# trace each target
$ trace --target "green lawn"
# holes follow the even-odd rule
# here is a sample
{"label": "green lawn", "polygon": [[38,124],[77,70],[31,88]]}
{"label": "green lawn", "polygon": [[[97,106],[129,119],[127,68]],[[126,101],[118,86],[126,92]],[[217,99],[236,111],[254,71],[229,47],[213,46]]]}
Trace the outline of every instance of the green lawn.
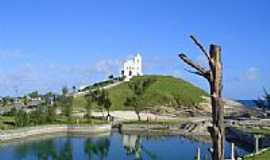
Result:
{"label": "green lawn", "polygon": [[[202,96],[207,96],[208,94],[199,88],[193,85],[192,84],[181,79],[170,76],[144,76],[140,77],[136,77],[131,80],[131,82],[140,80],[152,78],[156,80],[146,91],[143,101],[145,105],[145,107],[166,106],[174,107],[178,106],[194,106],[202,101]],[[128,86],[130,82],[126,82],[110,89],[109,90],[109,96],[112,102],[112,106],[111,110],[125,110],[124,103],[127,97],[133,94],[131,90]],[[84,97],[76,97],[74,101],[74,108],[79,107],[77,108],[82,108],[82,106],[86,104]]]}

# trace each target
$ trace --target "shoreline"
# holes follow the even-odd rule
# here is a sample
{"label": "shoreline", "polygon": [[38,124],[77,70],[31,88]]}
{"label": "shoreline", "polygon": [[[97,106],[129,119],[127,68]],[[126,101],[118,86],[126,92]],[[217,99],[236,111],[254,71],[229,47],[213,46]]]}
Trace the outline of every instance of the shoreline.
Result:
{"label": "shoreline", "polygon": [[22,139],[27,138],[33,136],[37,136],[49,134],[65,133],[70,134],[76,133],[81,134],[93,134],[110,133],[112,129],[112,125],[111,124],[93,125],[79,124],[79,125],[59,124],[55,124],[51,125],[45,125],[29,127],[25,127],[11,130],[5,130],[0,132],[0,142],[13,141],[11,140]]}
{"label": "shoreline", "polygon": [[109,134],[114,131],[121,133],[128,134],[141,134],[145,135],[150,134],[156,135],[185,136],[198,136],[209,137],[208,133],[200,132],[188,132],[187,130],[179,128],[179,123],[178,125],[158,124],[133,124],[122,124],[121,127],[113,127],[112,124],[100,124],[96,125],[80,124],[73,125],[65,124],[57,124],[26,127],[16,129],[6,130],[0,131],[0,143],[5,142],[27,138],[28,139],[33,137],[37,137],[42,138],[41,136],[53,136],[58,134],[67,135],[73,135],[71,134],[80,135],[89,135],[104,134],[108,133]]}

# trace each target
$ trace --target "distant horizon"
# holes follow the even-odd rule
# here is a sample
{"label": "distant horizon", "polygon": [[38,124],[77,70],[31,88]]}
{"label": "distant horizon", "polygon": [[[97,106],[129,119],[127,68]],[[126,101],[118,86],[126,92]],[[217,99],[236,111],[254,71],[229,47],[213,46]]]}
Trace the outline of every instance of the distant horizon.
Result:
{"label": "distant horizon", "polygon": [[223,96],[232,99],[256,99],[263,95],[263,88],[270,89],[270,46],[266,44],[270,39],[270,20],[270,1],[266,0],[256,1],[249,1],[241,0],[237,1],[229,0],[217,3],[213,0],[199,2],[195,0],[185,1],[144,0],[132,1],[117,0],[108,2],[104,1],[73,0],[69,1],[60,0],[36,1],[32,0],[0,2],[0,96],[12,96],[21,95],[37,90],[42,93],[50,91],[60,91],[63,86],[78,86],[95,82],[106,79],[109,74],[117,75],[123,61],[138,52],[142,54],[145,74],[164,74],[182,78],[203,89],[208,91],[208,85],[206,81],[185,71],[188,67],[179,60],[177,54],[184,52],[201,65],[206,65],[206,60],[188,36],[193,33],[207,48],[212,42],[222,46],[222,58],[224,66],[224,89]]}

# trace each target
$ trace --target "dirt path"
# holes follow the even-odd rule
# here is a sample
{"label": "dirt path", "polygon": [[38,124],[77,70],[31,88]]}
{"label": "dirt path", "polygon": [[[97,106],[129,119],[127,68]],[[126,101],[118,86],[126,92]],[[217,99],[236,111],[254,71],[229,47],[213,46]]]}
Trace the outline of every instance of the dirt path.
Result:
{"label": "dirt path", "polygon": [[[125,82],[123,81],[118,81],[120,82],[116,82],[112,84],[110,84],[106,86],[100,88],[100,89],[104,89],[105,90],[110,89],[123,83]],[[86,91],[82,92],[78,92],[73,95],[74,97],[83,96],[87,94],[88,92],[89,91]]]}
{"label": "dirt path", "polygon": [[[155,114],[147,112],[142,112],[140,115],[142,120],[146,120],[159,121],[165,120],[163,121],[182,121],[193,122],[210,121],[211,117],[180,117],[173,115],[163,115]],[[112,111],[111,110],[110,115],[113,116],[115,121],[122,121],[120,122],[127,121],[133,121],[138,120],[138,118],[134,111]],[[106,115],[108,113],[104,112],[92,112],[92,115],[95,117],[101,117]],[[73,115],[75,116],[82,117],[84,113],[77,113]]]}

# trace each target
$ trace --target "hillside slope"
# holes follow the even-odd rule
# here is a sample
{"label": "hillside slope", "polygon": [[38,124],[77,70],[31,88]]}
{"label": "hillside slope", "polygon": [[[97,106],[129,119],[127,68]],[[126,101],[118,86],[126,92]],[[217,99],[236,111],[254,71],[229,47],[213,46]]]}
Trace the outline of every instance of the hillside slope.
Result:
{"label": "hillside slope", "polygon": [[[143,99],[144,107],[149,108],[164,106],[178,108],[182,106],[189,107],[198,105],[203,100],[202,96],[207,96],[207,93],[195,86],[181,79],[170,76],[163,76],[158,75],[154,76],[145,76],[132,78],[130,82],[125,82],[113,87],[108,89],[109,95],[112,102],[112,106],[111,110],[128,110],[129,108],[124,107],[124,102],[126,101],[127,97],[133,95],[132,91],[129,87],[128,84],[134,81],[149,79],[150,78],[155,80],[153,84],[151,84],[147,90]],[[86,105],[86,102],[83,96],[79,96],[74,98],[74,107],[78,109]]]}
{"label": "hillside slope", "polygon": [[208,95],[204,91],[185,81],[181,79],[175,78],[171,76],[143,76],[141,77],[135,77],[129,82],[124,83],[110,89],[109,88],[109,93],[112,103],[112,110],[122,110],[127,108],[124,108],[124,103],[127,97],[132,95],[132,92],[129,87],[127,83],[131,83],[134,81],[142,80],[151,78],[156,80],[146,91],[143,100],[145,107],[150,108],[158,106],[178,107],[185,106],[185,107],[194,106],[201,102],[203,99],[200,97]]}

